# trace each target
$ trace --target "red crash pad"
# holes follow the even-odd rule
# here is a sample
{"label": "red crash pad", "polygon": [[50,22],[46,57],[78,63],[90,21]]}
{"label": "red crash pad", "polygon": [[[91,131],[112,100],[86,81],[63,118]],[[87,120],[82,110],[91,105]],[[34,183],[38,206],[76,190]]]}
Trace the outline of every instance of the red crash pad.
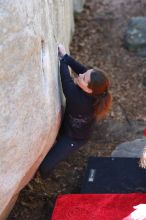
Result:
{"label": "red crash pad", "polygon": [[132,211],[134,211],[133,207],[142,203],[146,203],[146,193],[133,193],[129,194],[80,194],[62,195],[57,198],[55,206],[52,217],[52,220],[121,220],[125,217],[129,215]]}

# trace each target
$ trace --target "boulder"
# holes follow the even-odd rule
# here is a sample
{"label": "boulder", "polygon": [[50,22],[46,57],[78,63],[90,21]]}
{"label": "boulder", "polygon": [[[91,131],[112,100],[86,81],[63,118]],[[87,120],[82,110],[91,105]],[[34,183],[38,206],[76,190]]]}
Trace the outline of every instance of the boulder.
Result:
{"label": "boulder", "polygon": [[144,76],[143,81],[143,85],[146,86],[146,76]]}
{"label": "boulder", "polygon": [[134,17],[129,20],[127,29],[124,36],[124,44],[126,48],[130,51],[136,52],[137,54],[141,56],[146,57],[146,17]]}
{"label": "boulder", "polygon": [[0,112],[1,116],[0,125],[0,220],[5,219],[13,206],[21,189],[30,181],[46,154],[50,149],[54,142],[59,129],[61,118],[61,105],[62,95],[58,70],[58,42],[64,43],[67,49],[74,29],[73,14],[73,0],[21,0],[0,0],[0,7],[1,14],[0,23],[1,28],[0,45],[0,77],[1,81],[0,92]]}
{"label": "boulder", "polygon": [[144,149],[145,149],[146,145],[146,139],[144,138],[142,139],[136,139],[132,141],[128,141],[121,144],[116,147],[114,151],[113,151],[111,156],[114,157],[129,157],[138,158],[142,157]]}
{"label": "boulder", "polygon": [[78,13],[82,11],[83,9],[83,5],[84,7],[85,0],[74,0],[74,8],[75,12],[79,12]]}

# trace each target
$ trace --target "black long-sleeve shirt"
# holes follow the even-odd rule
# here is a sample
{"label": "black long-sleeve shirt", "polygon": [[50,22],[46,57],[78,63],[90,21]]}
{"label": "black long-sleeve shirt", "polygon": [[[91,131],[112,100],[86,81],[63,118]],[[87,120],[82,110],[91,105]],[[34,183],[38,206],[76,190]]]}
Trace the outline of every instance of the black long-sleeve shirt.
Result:
{"label": "black long-sleeve shirt", "polygon": [[84,91],[77,85],[74,82],[70,75],[70,73],[68,67],[69,65],[73,71],[78,74],[81,74],[87,71],[87,68],[76,61],[70,56],[66,54],[62,59],[60,62],[60,71],[63,90],[64,94],[66,98],[66,106],[62,127],[64,132],[69,136],[76,139],[87,139],[90,137],[93,127],[95,119],[93,115],[93,111],[94,97]]}

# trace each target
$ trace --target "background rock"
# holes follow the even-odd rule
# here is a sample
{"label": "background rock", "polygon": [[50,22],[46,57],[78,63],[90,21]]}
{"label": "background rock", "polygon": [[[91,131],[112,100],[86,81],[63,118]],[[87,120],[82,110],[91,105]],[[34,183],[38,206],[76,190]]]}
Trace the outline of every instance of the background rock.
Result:
{"label": "background rock", "polygon": [[0,45],[0,58],[1,62],[0,67],[1,71],[0,76],[1,81],[0,92],[0,111],[1,116],[0,127],[0,213],[0,219],[5,219],[16,200],[20,190],[25,186],[32,177],[46,154],[53,144],[59,128],[61,116],[61,92],[60,81],[58,75],[58,59],[57,55],[58,51],[58,42],[63,42],[67,49],[74,29],[73,12],[73,1],[63,0],[30,0],[21,1],[17,0],[1,0],[0,3],[1,16],[0,21],[1,28]]}
{"label": "background rock", "polygon": [[146,76],[144,76],[143,81],[143,85],[146,86]]}
{"label": "background rock", "polygon": [[83,6],[85,2],[85,0],[74,0],[74,8],[75,12],[81,12],[83,10]]}
{"label": "background rock", "polygon": [[131,51],[138,53],[138,55],[140,55],[146,57],[146,17],[134,17],[129,20],[128,25],[124,38],[124,43],[126,48]]}
{"label": "background rock", "polygon": [[129,141],[125,142],[117,146],[115,150],[112,152],[112,156],[115,157],[129,157],[140,158],[142,156],[144,149],[146,146],[146,139],[135,139],[137,140]]}

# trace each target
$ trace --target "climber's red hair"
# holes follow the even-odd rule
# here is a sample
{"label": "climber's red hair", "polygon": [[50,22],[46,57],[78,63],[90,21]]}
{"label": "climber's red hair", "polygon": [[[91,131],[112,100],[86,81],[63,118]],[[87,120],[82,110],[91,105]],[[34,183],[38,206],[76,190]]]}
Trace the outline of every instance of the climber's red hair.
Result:
{"label": "climber's red hair", "polygon": [[95,102],[93,107],[94,109],[94,114],[98,120],[104,117],[108,112],[112,104],[112,96],[110,92],[108,91],[110,84],[108,78],[106,77],[104,72],[100,69],[96,69],[91,72],[91,79],[89,83],[88,82],[88,86],[91,90],[92,88],[92,94],[95,98]]}

